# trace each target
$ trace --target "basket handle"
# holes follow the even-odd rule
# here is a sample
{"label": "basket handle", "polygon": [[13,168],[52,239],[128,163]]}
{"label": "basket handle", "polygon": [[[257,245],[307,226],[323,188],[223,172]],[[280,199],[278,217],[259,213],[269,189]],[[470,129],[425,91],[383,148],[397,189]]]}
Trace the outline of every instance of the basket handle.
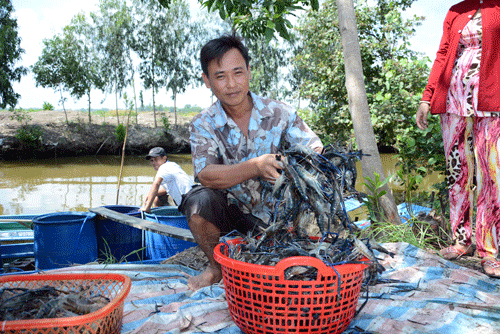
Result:
{"label": "basket handle", "polygon": [[332,276],[332,267],[328,266],[322,261],[318,258],[305,256],[296,256],[283,259],[276,264],[274,268],[275,272],[275,275],[279,275],[281,280],[285,280],[285,270],[292,267],[298,266],[302,266],[313,267],[317,269],[317,275],[316,280],[321,276]]}

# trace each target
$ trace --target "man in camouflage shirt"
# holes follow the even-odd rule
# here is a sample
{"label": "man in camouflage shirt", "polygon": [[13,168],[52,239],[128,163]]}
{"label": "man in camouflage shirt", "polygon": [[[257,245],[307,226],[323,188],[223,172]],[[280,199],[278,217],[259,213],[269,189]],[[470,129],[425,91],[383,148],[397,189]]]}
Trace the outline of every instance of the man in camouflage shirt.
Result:
{"label": "man in camouflage shirt", "polygon": [[295,109],[283,103],[255,95],[249,91],[250,71],[248,51],[239,38],[232,35],[226,35],[210,41],[202,48],[200,56],[205,84],[219,100],[192,119],[190,126],[190,137],[195,180],[201,183],[184,196],[179,209],[187,217],[192,234],[209,259],[209,265],[203,273],[188,280],[188,286],[194,290],[216,283],[222,278],[220,266],[213,258],[213,251],[221,235],[236,230],[245,233],[254,229],[256,225],[267,225],[272,207],[262,197],[262,180],[272,183],[279,177],[282,166],[279,154],[284,148],[300,144],[308,146],[320,153],[324,145],[317,136],[297,114]]}

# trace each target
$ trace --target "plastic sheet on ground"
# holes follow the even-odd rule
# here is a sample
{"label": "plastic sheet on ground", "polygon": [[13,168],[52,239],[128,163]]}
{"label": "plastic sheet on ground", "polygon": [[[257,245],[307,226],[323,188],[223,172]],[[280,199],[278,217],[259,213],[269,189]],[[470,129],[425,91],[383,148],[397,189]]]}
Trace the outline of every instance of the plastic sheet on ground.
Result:
{"label": "plastic sheet on ground", "polygon": [[[345,333],[388,333],[491,334],[500,332],[500,280],[492,279],[481,273],[455,264],[440,257],[405,243],[392,243],[383,245],[397,255],[393,258],[381,253],[377,255],[386,269],[379,277],[382,282],[369,287],[369,297],[367,303],[353,320]],[[228,308],[223,284],[219,283],[193,292],[186,287],[187,277],[199,273],[184,266],[153,264],[119,264],[117,265],[86,265],[54,270],[49,272],[85,272],[89,273],[109,272],[125,274],[130,277],[133,283],[130,293],[125,301],[122,333],[228,333],[242,333],[232,320]],[[365,301],[366,293],[361,295],[358,307]]]}
{"label": "plastic sheet on ground", "polygon": [[416,216],[421,212],[427,214],[432,210],[430,208],[417,205],[413,204],[409,205],[406,203],[402,203],[397,206],[398,212],[400,216],[403,223]]}

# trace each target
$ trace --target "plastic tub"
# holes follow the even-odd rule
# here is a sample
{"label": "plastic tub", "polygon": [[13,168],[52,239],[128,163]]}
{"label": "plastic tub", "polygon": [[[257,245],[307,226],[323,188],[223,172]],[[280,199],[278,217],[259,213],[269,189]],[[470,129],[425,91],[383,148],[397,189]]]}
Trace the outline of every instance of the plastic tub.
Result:
{"label": "plastic tub", "polygon": [[[156,260],[168,258],[188,248],[196,246],[196,243],[194,243],[174,238],[147,231],[145,231],[146,260]],[[153,221],[158,223],[190,230],[189,229],[186,217],[179,212],[176,207],[167,206],[154,209],[151,213],[144,213],[146,220]]]}
{"label": "plastic tub", "polygon": [[38,216],[33,219],[34,233],[34,243],[35,265],[37,269],[50,269],[66,267],[75,264],[82,264],[97,261],[97,245],[95,223],[95,214],[88,212],[61,212]]}
{"label": "plastic tub", "polygon": [[[107,260],[112,257],[114,261],[140,261],[144,259],[143,244],[143,230],[108,219],[96,219],[96,232],[98,252],[98,257],[102,260]],[[103,207],[114,211],[136,217],[140,217],[139,206],[109,205]]]}

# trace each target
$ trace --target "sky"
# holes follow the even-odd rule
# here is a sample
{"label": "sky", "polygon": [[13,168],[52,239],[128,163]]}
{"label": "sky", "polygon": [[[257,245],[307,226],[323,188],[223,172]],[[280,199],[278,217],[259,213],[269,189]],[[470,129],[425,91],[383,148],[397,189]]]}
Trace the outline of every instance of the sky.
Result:
{"label": "sky", "polygon": [[[14,11],[13,15],[18,21],[18,33],[22,40],[20,45],[25,51],[17,65],[29,66],[33,65],[41,54],[43,47],[43,39],[50,39],[56,34],[61,33],[64,26],[68,25],[72,17],[80,12],[90,13],[97,10],[99,0],[86,0],[82,1],[68,0],[12,0]],[[443,21],[449,7],[459,1],[441,0],[417,0],[407,12],[406,15],[417,15],[427,17],[422,25],[418,27],[416,34],[411,40],[412,48],[417,51],[424,52],[433,62],[441,38]],[[25,109],[34,108],[41,108],[44,102],[50,103],[57,109],[63,109],[59,102],[60,94],[52,89],[37,87],[31,73],[22,77],[21,82],[13,84],[15,91],[22,95],[17,107]],[[177,106],[182,107],[187,104],[208,107],[212,101],[211,92],[204,85],[197,88],[189,88],[185,93],[178,96]],[[92,109],[103,108],[115,109],[115,103],[114,94],[104,94],[96,90],[91,93]],[[68,109],[84,109],[88,107],[87,97],[77,100],[66,94],[67,100],[64,105]],[[170,106],[174,104],[170,94],[163,90],[155,99],[157,105]],[[146,91],[144,95],[144,104],[151,104],[151,93]],[[124,109],[124,102],[121,98],[118,103],[118,107]],[[134,96],[131,89],[127,92],[127,96]],[[197,6],[196,0],[190,0],[193,6]]]}

